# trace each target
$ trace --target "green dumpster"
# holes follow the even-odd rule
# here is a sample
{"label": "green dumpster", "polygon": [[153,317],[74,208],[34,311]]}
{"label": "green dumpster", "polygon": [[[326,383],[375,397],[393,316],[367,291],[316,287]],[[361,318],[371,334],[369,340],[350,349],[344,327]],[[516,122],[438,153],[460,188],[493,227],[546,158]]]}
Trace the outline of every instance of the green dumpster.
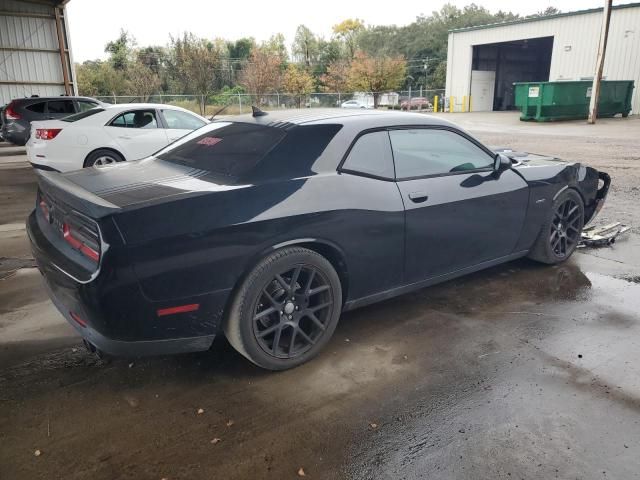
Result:
{"label": "green dumpster", "polygon": [[[520,82],[514,83],[515,91],[515,105],[521,109],[521,120],[549,121],[571,119],[587,119],[592,87],[592,81],[560,81],[558,82]],[[601,81],[598,117],[611,117],[620,113],[624,118],[630,114],[634,81]]]}

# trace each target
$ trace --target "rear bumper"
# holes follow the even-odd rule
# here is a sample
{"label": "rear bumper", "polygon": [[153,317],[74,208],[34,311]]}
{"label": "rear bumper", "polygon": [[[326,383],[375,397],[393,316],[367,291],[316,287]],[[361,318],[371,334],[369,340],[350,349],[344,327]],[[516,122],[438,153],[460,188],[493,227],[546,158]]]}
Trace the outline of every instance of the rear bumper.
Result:
{"label": "rear bumper", "polygon": [[[129,357],[174,354],[209,350],[219,326],[210,320],[212,309],[221,307],[213,302],[218,300],[209,296],[184,300],[199,303],[202,308],[197,312],[160,317],[155,314],[158,308],[168,307],[167,302],[152,302],[140,292],[136,279],[120,284],[112,279],[104,281],[99,277],[88,282],[77,281],[67,272],[67,265],[56,263],[55,248],[42,233],[34,211],[27,220],[27,230],[34,258],[43,277],[50,298],[62,315],[86,341],[99,350],[111,355]],[[110,276],[122,278],[128,276],[126,268],[116,271],[110,266]]]}
{"label": "rear bumper", "polygon": [[209,350],[216,335],[208,335],[195,337],[139,341],[122,341],[109,338],[88,325],[82,326],[72,317],[69,309],[64,303],[53,291],[45,278],[45,285],[53,303],[68,322],[80,335],[86,341],[101,352],[120,357],[132,357],[166,355],[203,351]]}

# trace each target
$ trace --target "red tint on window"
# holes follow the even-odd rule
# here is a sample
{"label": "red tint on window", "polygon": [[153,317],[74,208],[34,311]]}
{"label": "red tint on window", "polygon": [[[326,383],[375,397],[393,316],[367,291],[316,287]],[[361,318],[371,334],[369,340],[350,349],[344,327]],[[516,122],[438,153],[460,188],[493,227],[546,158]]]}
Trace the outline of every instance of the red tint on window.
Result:
{"label": "red tint on window", "polygon": [[203,138],[196,143],[200,145],[211,146],[215,145],[221,141],[223,139],[216,137],[205,137]]}

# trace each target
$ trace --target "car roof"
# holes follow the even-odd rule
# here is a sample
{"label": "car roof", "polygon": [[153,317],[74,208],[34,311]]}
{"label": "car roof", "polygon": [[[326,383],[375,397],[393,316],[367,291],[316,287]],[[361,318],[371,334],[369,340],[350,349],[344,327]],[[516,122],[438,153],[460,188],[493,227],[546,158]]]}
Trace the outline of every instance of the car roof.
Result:
{"label": "car roof", "polygon": [[62,95],[60,96],[49,96],[51,97],[43,96],[17,98],[12,101],[14,101],[23,103],[28,102],[36,102],[58,100],[87,100],[96,101],[102,103],[98,100],[94,98],[90,97],[80,96],[70,96]]}
{"label": "car roof", "polygon": [[418,113],[402,112],[391,110],[348,110],[333,108],[314,108],[312,109],[301,109],[269,111],[263,116],[254,117],[250,114],[234,116],[229,116],[220,120],[248,123],[254,123],[273,127],[286,128],[299,125],[334,123],[343,124],[361,124],[371,128],[377,126],[412,125],[433,125],[452,126],[451,122],[432,116]]}
{"label": "car roof", "polygon": [[107,111],[113,112],[116,111],[121,111],[137,109],[169,109],[182,111],[191,113],[197,115],[197,114],[181,107],[176,106],[168,104],[142,103],[128,103],[124,104],[112,104],[104,105],[103,108]]}

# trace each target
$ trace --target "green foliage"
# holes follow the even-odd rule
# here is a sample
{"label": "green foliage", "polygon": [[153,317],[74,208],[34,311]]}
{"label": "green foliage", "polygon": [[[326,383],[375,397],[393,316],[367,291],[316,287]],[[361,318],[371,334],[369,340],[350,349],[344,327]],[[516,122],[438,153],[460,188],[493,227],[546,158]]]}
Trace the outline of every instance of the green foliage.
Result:
{"label": "green foliage", "polygon": [[126,30],[121,29],[120,35],[116,40],[108,42],[105,47],[105,53],[110,53],[110,61],[114,69],[122,71],[126,69],[131,60],[130,56],[131,56],[132,49],[135,45],[135,40]]}
{"label": "green foliage", "polygon": [[[109,59],[105,61],[88,61],[76,66],[80,94],[97,96],[130,95],[146,98],[154,94],[192,94],[216,104],[223,104],[229,93],[248,92],[262,100],[266,94],[294,84],[293,79],[309,76],[313,85],[320,84],[325,91],[345,92],[355,88],[352,64],[362,72],[382,67],[386,60],[404,58],[403,68],[396,65],[395,71],[404,71],[402,78],[394,74],[392,84],[378,84],[381,90],[411,87],[444,88],[446,79],[446,60],[449,30],[518,19],[519,15],[503,11],[494,13],[473,3],[462,8],[449,3],[428,15],[419,15],[412,24],[404,26],[366,26],[360,19],[347,19],[333,26],[333,36],[327,40],[317,35],[304,25],[298,25],[291,50],[292,58],[290,62],[284,36],[280,32],[259,45],[251,36],[232,41],[202,39],[188,32],[176,39],[171,38],[168,46],[146,46],[139,49],[132,35],[124,30],[104,47]],[[539,17],[560,13],[555,7],[549,7],[529,17]],[[355,89],[374,90],[373,82],[367,88],[362,84]],[[202,101],[198,108],[204,112],[205,106]]]}

